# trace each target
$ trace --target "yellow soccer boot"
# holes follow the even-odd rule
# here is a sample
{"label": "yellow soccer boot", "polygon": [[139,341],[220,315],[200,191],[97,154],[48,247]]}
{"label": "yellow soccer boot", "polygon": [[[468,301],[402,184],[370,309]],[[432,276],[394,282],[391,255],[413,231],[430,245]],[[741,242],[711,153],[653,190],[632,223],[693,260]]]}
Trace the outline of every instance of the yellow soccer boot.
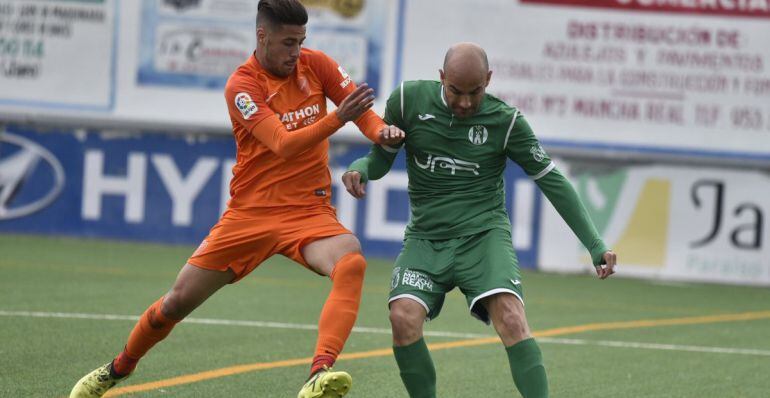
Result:
{"label": "yellow soccer boot", "polygon": [[110,373],[111,363],[107,363],[86,375],[77,382],[70,393],[69,398],[100,398],[111,388],[121,381],[126,379],[129,375],[123,377],[117,378]]}
{"label": "yellow soccer boot", "polygon": [[324,369],[314,374],[304,385],[298,394],[298,398],[334,398],[343,397],[350,389],[352,385],[352,378],[347,372],[341,371],[334,371],[330,368],[324,366]]}

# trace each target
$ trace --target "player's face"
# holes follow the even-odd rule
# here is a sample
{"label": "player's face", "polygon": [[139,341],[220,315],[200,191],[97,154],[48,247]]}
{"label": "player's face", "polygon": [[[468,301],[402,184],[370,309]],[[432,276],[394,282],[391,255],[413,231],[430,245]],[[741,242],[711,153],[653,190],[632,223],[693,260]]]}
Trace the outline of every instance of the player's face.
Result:
{"label": "player's face", "polygon": [[444,93],[447,104],[453,114],[459,118],[466,118],[472,116],[477,112],[484,97],[486,88],[489,83],[491,72],[485,74],[481,73],[476,76],[461,75],[450,72],[446,72],[442,70],[440,73],[442,83],[444,86]]}
{"label": "player's face", "polygon": [[289,76],[294,70],[298,61],[301,47],[306,37],[306,27],[299,25],[278,25],[272,28],[259,28],[257,32],[257,36],[260,48],[264,55],[265,64],[261,65],[274,75],[281,77]]}

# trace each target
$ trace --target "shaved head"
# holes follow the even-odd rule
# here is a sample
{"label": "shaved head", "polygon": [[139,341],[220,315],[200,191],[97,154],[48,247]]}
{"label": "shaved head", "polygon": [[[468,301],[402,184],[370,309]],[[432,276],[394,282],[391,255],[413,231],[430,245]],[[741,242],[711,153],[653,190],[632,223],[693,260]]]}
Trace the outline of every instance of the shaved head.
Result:
{"label": "shaved head", "polygon": [[443,68],[440,72],[441,81],[444,87],[444,94],[448,105],[455,115],[462,118],[472,116],[478,109],[485,94],[485,90],[491,78],[491,73],[486,53],[479,45],[468,42],[461,42],[450,47],[445,56]]}
{"label": "shaved head", "polygon": [[486,75],[489,70],[489,65],[486,53],[481,47],[474,43],[468,42],[461,42],[450,47],[446,53],[444,60],[443,68],[445,73],[464,75],[472,75],[477,76],[482,75]]}

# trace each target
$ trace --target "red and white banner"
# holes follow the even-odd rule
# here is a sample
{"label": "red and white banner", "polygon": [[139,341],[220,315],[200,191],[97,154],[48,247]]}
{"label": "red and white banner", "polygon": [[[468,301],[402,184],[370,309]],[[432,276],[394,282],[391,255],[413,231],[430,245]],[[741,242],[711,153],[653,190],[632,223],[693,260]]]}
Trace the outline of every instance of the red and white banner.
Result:
{"label": "red and white banner", "polygon": [[626,10],[709,15],[752,17],[770,17],[770,1],[766,0],[519,0],[523,3],[554,5],[573,7],[584,7],[605,8]]}

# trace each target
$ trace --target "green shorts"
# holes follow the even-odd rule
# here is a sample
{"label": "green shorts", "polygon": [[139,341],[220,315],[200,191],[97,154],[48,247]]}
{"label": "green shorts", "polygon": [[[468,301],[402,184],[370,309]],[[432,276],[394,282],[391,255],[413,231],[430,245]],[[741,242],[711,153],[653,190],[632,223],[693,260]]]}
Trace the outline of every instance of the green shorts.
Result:
{"label": "green shorts", "polygon": [[428,319],[433,319],[439,315],[447,292],[458,286],[465,296],[472,315],[485,323],[489,323],[489,317],[486,309],[479,301],[484,298],[500,293],[514,294],[523,304],[523,293],[517,259],[513,249],[510,231],[502,229],[492,229],[473,235],[445,240],[406,239],[402,250],[395,263],[392,275],[389,303],[401,298],[409,298],[421,304],[426,310]]}

